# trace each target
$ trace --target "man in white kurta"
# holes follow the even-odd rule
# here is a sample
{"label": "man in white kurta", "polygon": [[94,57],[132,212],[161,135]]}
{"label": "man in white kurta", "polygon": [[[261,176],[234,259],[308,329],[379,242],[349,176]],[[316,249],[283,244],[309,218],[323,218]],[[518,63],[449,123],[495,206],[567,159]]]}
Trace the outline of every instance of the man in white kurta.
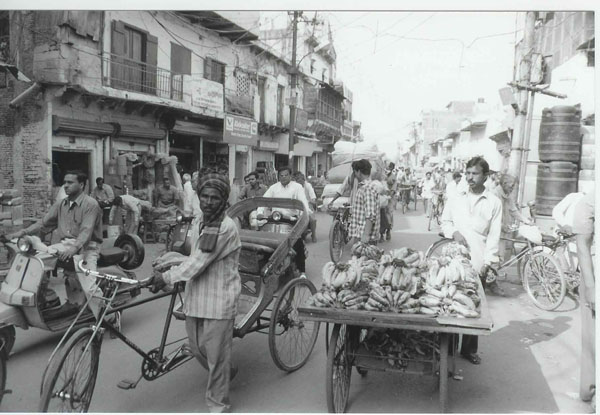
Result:
{"label": "man in white kurta", "polygon": [[[499,198],[486,189],[484,183],[489,173],[489,165],[482,157],[475,157],[467,163],[466,176],[469,187],[467,194],[460,194],[450,199],[447,204],[442,215],[442,230],[445,237],[450,238],[469,247],[472,265],[484,281],[490,266],[498,261],[498,251],[502,222],[502,204]],[[478,364],[482,361],[477,353],[478,347],[478,341],[477,336],[468,336],[464,335],[462,340],[461,355],[474,364]],[[496,284],[491,287],[495,293],[502,295],[502,291]]]}

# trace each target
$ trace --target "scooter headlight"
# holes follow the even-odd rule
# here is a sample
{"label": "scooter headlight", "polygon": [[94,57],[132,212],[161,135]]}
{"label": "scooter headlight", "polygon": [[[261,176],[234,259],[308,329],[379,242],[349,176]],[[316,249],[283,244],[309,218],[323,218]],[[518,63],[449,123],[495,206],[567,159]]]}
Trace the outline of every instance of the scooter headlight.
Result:
{"label": "scooter headlight", "polygon": [[182,222],[183,218],[183,215],[181,214],[177,214],[176,217],[176,222],[178,223]]}
{"label": "scooter headlight", "polygon": [[32,249],[32,244],[30,240],[26,237],[22,237],[18,239],[17,243],[17,247],[21,253],[29,253]]}
{"label": "scooter headlight", "polygon": [[276,211],[272,213],[272,219],[275,221],[280,221],[282,217],[282,214],[280,212]]}

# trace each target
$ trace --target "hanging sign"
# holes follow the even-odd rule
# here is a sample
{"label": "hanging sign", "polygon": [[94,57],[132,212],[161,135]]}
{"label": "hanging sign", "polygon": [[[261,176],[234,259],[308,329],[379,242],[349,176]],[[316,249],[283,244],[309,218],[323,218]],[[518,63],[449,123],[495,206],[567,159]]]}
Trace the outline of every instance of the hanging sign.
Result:
{"label": "hanging sign", "polygon": [[258,122],[251,119],[231,114],[226,114],[224,120],[223,141],[227,143],[256,146],[258,141]]}

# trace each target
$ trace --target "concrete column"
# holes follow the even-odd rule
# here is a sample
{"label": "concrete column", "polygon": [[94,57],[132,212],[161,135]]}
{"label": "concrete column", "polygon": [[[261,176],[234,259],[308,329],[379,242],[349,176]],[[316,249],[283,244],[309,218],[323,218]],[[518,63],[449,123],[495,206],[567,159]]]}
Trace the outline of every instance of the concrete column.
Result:
{"label": "concrete column", "polygon": [[229,144],[229,159],[228,163],[229,173],[230,184],[231,184],[233,179],[235,176],[235,170],[236,152],[236,148],[235,144]]}

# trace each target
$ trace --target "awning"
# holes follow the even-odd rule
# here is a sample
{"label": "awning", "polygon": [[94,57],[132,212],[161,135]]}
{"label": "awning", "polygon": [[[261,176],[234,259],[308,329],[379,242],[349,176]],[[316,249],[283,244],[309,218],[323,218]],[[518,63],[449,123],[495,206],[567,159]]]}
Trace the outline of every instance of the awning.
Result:
{"label": "awning", "polygon": [[223,141],[223,136],[222,127],[215,127],[211,125],[192,122],[180,120],[176,120],[173,127],[171,131],[178,134],[208,138],[214,141]]}
{"label": "awning", "polygon": [[113,136],[117,129],[117,125],[110,123],[97,122],[63,117],[52,115],[52,130],[56,133],[71,133],[88,134],[102,136]]}
{"label": "awning", "polygon": [[119,128],[117,134],[116,132],[115,138],[137,138],[155,140],[163,140],[166,136],[166,130],[155,128],[151,128],[139,126],[131,125],[125,125],[119,124]]}
{"label": "awning", "polygon": [[303,156],[310,157],[316,151],[320,150],[317,145],[320,141],[316,139],[303,137],[296,135],[298,142],[294,146],[294,155],[299,156]]}

